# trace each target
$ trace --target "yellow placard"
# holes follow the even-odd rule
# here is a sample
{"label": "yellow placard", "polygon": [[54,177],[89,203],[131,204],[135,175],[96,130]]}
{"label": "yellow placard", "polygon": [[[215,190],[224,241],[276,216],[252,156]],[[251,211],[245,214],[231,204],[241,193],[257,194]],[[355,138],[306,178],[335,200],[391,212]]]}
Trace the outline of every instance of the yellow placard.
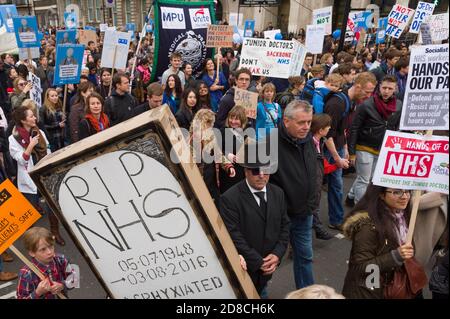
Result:
{"label": "yellow placard", "polygon": [[29,228],[38,220],[41,216],[33,206],[19,191],[11,182],[9,179],[0,184],[0,253],[4,252],[11,245]]}

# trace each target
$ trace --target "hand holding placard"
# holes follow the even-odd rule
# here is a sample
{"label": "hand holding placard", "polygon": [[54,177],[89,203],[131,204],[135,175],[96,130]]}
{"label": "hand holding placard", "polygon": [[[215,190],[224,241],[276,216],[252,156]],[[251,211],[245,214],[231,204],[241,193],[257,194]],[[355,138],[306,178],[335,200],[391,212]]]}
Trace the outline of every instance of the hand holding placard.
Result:
{"label": "hand holding placard", "polygon": [[234,99],[235,105],[239,105],[244,107],[246,111],[246,116],[249,118],[256,119],[257,109],[258,98],[258,94],[256,93],[241,89],[237,88],[235,88],[235,94]]}

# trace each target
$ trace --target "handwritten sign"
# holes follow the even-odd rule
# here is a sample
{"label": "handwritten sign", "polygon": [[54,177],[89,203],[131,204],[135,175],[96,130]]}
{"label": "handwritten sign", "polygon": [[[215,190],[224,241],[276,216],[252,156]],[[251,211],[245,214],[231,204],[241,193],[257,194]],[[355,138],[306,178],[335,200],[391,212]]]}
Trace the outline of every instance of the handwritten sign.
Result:
{"label": "handwritten sign", "polygon": [[30,72],[29,72],[28,76],[28,80],[31,81],[32,85],[33,85],[31,90],[30,91],[30,97],[36,104],[39,109],[42,105],[42,90],[40,78],[34,74]]}
{"label": "handwritten sign", "polygon": [[313,10],[313,24],[316,25],[325,25],[325,34],[331,34],[332,28],[332,11],[333,7],[332,6],[328,6],[328,7],[321,8],[319,9]]}
{"label": "handwritten sign", "polygon": [[[176,121],[167,105],[134,117],[127,121],[72,145],[63,152],[55,153],[40,161],[30,174],[52,208],[67,229],[91,267],[98,274],[99,280],[112,298],[137,299],[160,299],[235,298],[253,296],[249,289],[236,278],[244,278],[237,272],[231,274],[239,263],[235,262],[231,269],[228,255],[240,260],[230,238],[226,239],[221,235],[226,229],[196,166],[189,163],[177,162],[170,152],[178,146],[189,152],[190,148],[184,141],[179,130],[171,128]],[[247,275],[244,280],[247,284],[250,279]]]}
{"label": "handwritten sign", "polygon": [[307,25],[306,32],[306,38],[305,43],[306,47],[310,53],[315,54],[321,54],[323,49],[323,42],[325,34],[326,26],[322,24],[319,24],[315,25]]}
{"label": "handwritten sign", "polygon": [[245,108],[247,117],[250,118],[256,119],[257,109],[258,98],[258,94],[256,93],[241,89],[237,88],[235,90],[235,94],[234,99],[235,105],[239,105]]}
{"label": "handwritten sign", "polygon": [[84,45],[87,46],[90,41],[95,41],[93,42],[98,44],[96,31],[90,30],[79,30],[79,43]]}
{"label": "handwritten sign", "polygon": [[206,47],[224,48],[233,46],[233,35],[234,31],[233,26],[227,25],[213,25],[208,25]]}
{"label": "handwritten sign", "polygon": [[429,16],[426,21],[429,25],[430,26],[431,36],[434,42],[435,41],[440,41],[448,39],[449,35],[449,15],[448,13],[444,13],[442,14],[438,14]]}
{"label": "handwritten sign", "polygon": [[414,10],[407,7],[402,6],[397,3],[392,9],[388,17],[388,26],[386,30],[386,35],[388,35],[395,38],[399,38],[407,25],[408,25],[409,21],[414,15]]}
{"label": "handwritten sign", "polygon": [[421,1],[419,1],[415,12],[413,21],[412,22],[410,27],[409,32],[415,34],[419,33],[421,24],[425,21],[428,16],[432,15],[435,6],[434,4]]}
{"label": "handwritten sign", "polygon": [[41,216],[36,210],[11,182],[8,178],[7,180],[0,184],[0,253],[2,253],[10,246],[29,228],[38,220]]}
{"label": "handwritten sign", "polygon": [[294,40],[292,41],[276,40],[249,38],[244,38],[243,45],[241,53],[240,67],[244,67],[249,68],[253,75],[280,78],[287,78],[292,75],[298,75],[304,60],[307,50],[305,46]]}
{"label": "handwritten sign", "polygon": [[386,132],[377,164],[374,174],[373,183],[380,186],[405,189],[422,190],[449,194],[449,137],[431,136],[430,137],[391,131]]}
{"label": "handwritten sign", "polygon": [[400,125],[400,129],[405,130],[448,130],[449,124],[449,76],[448,72],[449,54],[449,44],[443,44],[441,45],[429,45],[415,46],[411,51],[409,70]]}

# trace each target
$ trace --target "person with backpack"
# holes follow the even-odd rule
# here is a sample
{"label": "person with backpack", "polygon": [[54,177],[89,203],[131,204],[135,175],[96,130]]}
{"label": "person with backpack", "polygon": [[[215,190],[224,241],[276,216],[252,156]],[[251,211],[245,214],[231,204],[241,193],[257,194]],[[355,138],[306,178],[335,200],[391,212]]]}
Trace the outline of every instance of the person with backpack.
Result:
{"label": "person with backpack", "polygon": [[275,98],[275,102],[277,102],[281,107],[284,110],[289,103],[296,99],[300,99],[300,97],[305,85],[305,78],[302,76],[292,76],[288,78],[289,84],[289,88],[284,91],[277,94]]}
{"label": "person with backpack", "polygon": [[323,86],[319,86],[315,89],[312,101],[313,108],[315,114],[319,114],[323,113],[325,98],[330,94],[336,93],[340,91],[345,81],[343,77],[338,74],[330,74],[326,79]]}
{"label": "person with backpack", "polygon": [[327,136],[326,145],[327,149],[323,152],[330,164],[336,163],[338,169],[334,172],[328,175],[328,193],[329,223],[329,228],[342,231],[342,226],[344,214],[343,203],[343,185],[342,168],[348,168],[348,161],[349,156],[345,131],[347,128],[348,117],[352,106],[352,101],[357,101],[364,100],[370,96],[375,89],[376,83],[376,78],[370,72],[363,72],[356,77],[354,85],[347,91],[335,93],[326,100],[324,109],[324,113],[328,114],[332,119],[331,128]]}
{"label": "person with backpack", "polygon": [[269,134],[272,128],[277,128],[281,120],[282,116],[282,110],[279,104],[273,101],[276,92],[275,85],[271,83],[266,83],[263,87],[260,95],[262,100],[257,105],[256,128],[256,138],[260,139]]}
{"label": "person with backpack", "polygon": [[315,89],[316,89],[315,84],[318,81],[322,81],[324,77],[325,71],[323,66],[321,65],[315,65],[311,70],[311,75],[312,73],[313,77],[307,81],[300,97],[301,100],[304,100],[312,104],[312,101]]}

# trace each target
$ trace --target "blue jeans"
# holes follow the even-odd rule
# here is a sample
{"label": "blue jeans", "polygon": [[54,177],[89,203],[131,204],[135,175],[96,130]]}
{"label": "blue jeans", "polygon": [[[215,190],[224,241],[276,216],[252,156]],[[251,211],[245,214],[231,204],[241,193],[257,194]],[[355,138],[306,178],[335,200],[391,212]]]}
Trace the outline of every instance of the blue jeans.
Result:
{"label": "blue jeans", "polygon": [[293,250],[293,264],[296,288],[299,289],[314,284],[312,265],[313,258],[312,239],[312,230],[313,216],[311,215],[305,217],[299,216],[291,217],[290,239]]}
{"label": "blue jeans", "polygon": [[[342,169],[338,169],[332,173],[327,175],[328,179],[328,198],[329,220],[330,225],[339,225],[343,223],[344,212],[343,203],[343,182]],[[324,150],[324,154],[330,164],[334,164],[335,162],[331,154],[328,150]],[[344,156],[344,149],[340,147],[337,151],[340,157],[343,158]]]}

